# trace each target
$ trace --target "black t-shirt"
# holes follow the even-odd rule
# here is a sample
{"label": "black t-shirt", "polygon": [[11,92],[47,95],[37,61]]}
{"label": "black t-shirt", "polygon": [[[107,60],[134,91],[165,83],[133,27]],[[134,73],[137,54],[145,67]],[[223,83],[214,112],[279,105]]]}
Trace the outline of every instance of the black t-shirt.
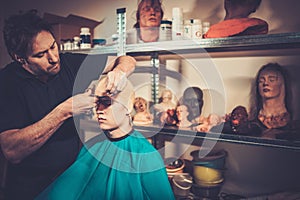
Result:
{"label": "black t-shirt", "polygon": [[[61,63],[61,68],[60,72],[51,78],[47,83],[43,83],[30,73],[21,67],[21,65],[15,62],[8,65],[0,72],[0,133],[6,130],[23,128],[40,120],[58,105],[73,95],[83,91],[89,84],[93,80],[98,79],[104,68],[107,60],[107,55],[87,56],[83,54],[75,54],[67,53],[60,55]],[[38,193],[53,180],[53,178],[64,170],[75,160],[79,150],[79,137],[75,125],[74,118],[69,118],[56,132],[40,149],[33,153],[18,164],[9,164],[7,178],[7,188],[10,193],[17,196],[15,198],[22,197],[22,199],[30,199]]]}

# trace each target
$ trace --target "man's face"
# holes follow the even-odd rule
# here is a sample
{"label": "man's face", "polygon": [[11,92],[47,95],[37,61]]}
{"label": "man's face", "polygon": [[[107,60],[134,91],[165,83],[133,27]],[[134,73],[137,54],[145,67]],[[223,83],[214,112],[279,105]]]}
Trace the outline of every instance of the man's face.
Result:
{"label": "man's face", "polygon": [[149,0],[150,1],[145,1],[141,8],[140,13],[140,28],[151,27],[159,27],[161,22],[161,9],[158,3],[157,2],[152,5],[151,1]]}
{"label": "man's face", "polygon": [[57,74],[60,70],[60,60],[59,55],[58,46],[55,40],[51,34],[52,33],[46,32],[48,31],[43,31],[39,33],[38,32],[37,37],[33,38],[32,49],[28,56],[27,57],[25,64],[23,64],[23,66],[26,70],[35,75],[39,77],[48,77],[48,76]]}

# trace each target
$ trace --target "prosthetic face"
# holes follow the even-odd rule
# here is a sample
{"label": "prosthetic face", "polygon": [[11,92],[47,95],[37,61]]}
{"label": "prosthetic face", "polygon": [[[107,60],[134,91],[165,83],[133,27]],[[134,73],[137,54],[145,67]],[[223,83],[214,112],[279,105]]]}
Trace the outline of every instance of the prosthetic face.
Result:
{"label": "prosthetic face", "polygon": [[134,109],[135,107],[136,112],[143,112],[147,111],[147,101],[141,97],[136,97],[135,100],[134,105]]}
{"label": "prosthetic face", "polygon": [[177,107],[176,110],[177,119],[180,121],[187,120],[187,116],[189,115],[188,109],[185,105],[181,105]]}
{"label": "prosthetic face", "polygon": [[161,22],[161,8],[157,0],[153,2],[150,0],[146,0],[141,7],[140,12],[140,18],[139,20],[140,28],[149,27],[159,27]]}
{"label": "prosthetic face", "polygon": [[162,102],[170,102],[172,98],[172,94],[171,91],[167,90],[165,90],[162,94]]}
{"label": "prosthetic face", "polygon": [[190,113],[189,116],[189,120],[192,120],[201,115],[203,104],[203,96],[202,92],[199,88],[195,89],[191,88],[187,88],[184,93],[183,96],[183,104],[187,105],[189,108]]}
{"label": "prosthetic face", "polygon": [[236,107],[232,112],[231,115],[231,122],[233,126],[237,126],[242,123],[247,122],[248,118],[248,115],[245,107],[241,106]]}
{"label": "prosthetic face", "polygon": [[282,76],[280,73],[270,70],[265,70],[260,73],[258,81],[259,94],[260,94],[263,100],[278,98],[284,99],[285,94],[285,90],[284,81]]}

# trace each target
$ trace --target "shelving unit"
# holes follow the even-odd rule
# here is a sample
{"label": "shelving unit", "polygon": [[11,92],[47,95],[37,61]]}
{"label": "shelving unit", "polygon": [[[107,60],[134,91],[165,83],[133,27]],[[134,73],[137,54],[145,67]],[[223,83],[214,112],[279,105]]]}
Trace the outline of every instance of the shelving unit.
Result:
{"label": "shelving unit", "polygon": [[[292,54],[299,55],[300,51],[300,33],[289,33],[262,35],[246,36],[226,38],[208,39],[203,39],[196,41],[192,40],[170,41],[148,43],[136,44],[130,44],[125,46],[126,54],[142,60],[152,60],[152,70],[148,68],[141,70],[137,67],[137,73],[153,73],[154,78],[156,74],[159,66],[158,59],[159,56],[170,57],[177,57],[177,55],[197,56],[198,57],[204,56],[235,57],[240,55],[253,56],[264,54],[269,54],[282,55],[282,50],[289,51],[285,54]],[[154,132],[160,135],[171,136],[178,134],[182,137],[189,137],[192,135],[197,139],[204,139],[215,140],[225,142],[259,146],[279,148],[290,149],[300,151],[300,141],[292,141],[245,136],[214,133],[198,133],[195,135],[191,134],[192,131],[186,130],[181,130],[179,134],[177,128],[159,127],[155,125],[152,126],[138,126],[137,129],[144,133],[149,132]],[[117,46],[115,45],[87,50],[79,50],[73,52],[77,52],[91,54],[117,54]],[[155,88],[153,92],[153,102],[157,102],[158,91]],[[155,80],[153,80],[153,87],[157,88],[155,84]]]}
{"label": "shelving unit", "polygon": [[[263,35],[245,36],[222,38],[191,40],[168,41],[147,43],[135,44],[128,44],[124,47],[127,55],[136,56],[145,56],[150,55],[154,52],[158,52],[160,55],[167,54],[183,54],[207,52],[232,52],[248,50],[254,50],[289,49],[300,48],[300,32],[293,33],[289,33],[273,34]],[[85,50],[74,50],[74,52],[82,53],[95,54],[117,54],[117,45],[116,44]]]}
{"label": "shelving unit", "polygon": [[[226,160],[225,182],[222,188],[222,192],[242,195],[252,197],[260,197],[267,193],[272,194],[272,193],[295,187],[298,183],[300,176],[299,172],[300,163],[298,160],[300,153],[300,141],[294,141],[279,139],[273,139],[251,136],[234,135],[230,134],[196,132],[191,130],[179,129],[176,127],[163,127],[156,125],[150,125],[146,126],[135,126],[134,128],[142,133],[151,140],[153,144],[166,159],[166,154],[170,149],[170,144],[175,144],[177,148],[182,148],[177,146],[191,145],[196,147],[210,145],[216,150],[225,149],[228,153]],[[157,103],[158,93],[156,80],[165,75],[177,79],[176,73],[163,67],[167,59],[176,60],[194,58],[199,59],[213,58],[262,57],[293,56],[297,58],[300,57],[300,32],[288,33],[261,35],[235,37],[227,38],[203,39],[196,41],[190,40],[157,42],[136,44],[127,44],[125,47],[126,54],[135,57],[137,61],[149,61],[149,66],[137,67],[134,73],[146,73],[152,75],[151,83],[152,91],[152,101]],[[77,52],[91,54],[102,54],[117,55],[118,48],[116,44],[95,49],[86,50]],[[85,131],[99,132],[99,127],[96,121],[84,119],[80,121],[80,128]]]}

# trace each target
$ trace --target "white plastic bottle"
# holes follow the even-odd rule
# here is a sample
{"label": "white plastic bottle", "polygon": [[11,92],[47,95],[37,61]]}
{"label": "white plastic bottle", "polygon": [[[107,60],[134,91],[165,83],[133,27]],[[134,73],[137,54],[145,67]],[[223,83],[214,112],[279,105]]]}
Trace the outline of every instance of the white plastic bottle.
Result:
{"label": "white plastic bottle", "polygon": [[193,19],[187,19],[189,20],[184,20],[184,39],[191,39],[192,37],[192,27],[191,20]]}
{"label": "white plastic bottle", "polygon": [[80,49],[87,49],[91,48],[91,38],[90,29],[87,27],[82,27],[81,30],[80,35],[81,41],[80,45]]}
{"label": "white plastic bottle", "polygon": [[176,7],[172,9],[172,40],[182,40],[183,38],[183,13],[182,8]]}
{"label": "white plastic bottle", "polygon": [[194,19],[192,25],[192,39],[202,39],[202,23],[200,19]]}

